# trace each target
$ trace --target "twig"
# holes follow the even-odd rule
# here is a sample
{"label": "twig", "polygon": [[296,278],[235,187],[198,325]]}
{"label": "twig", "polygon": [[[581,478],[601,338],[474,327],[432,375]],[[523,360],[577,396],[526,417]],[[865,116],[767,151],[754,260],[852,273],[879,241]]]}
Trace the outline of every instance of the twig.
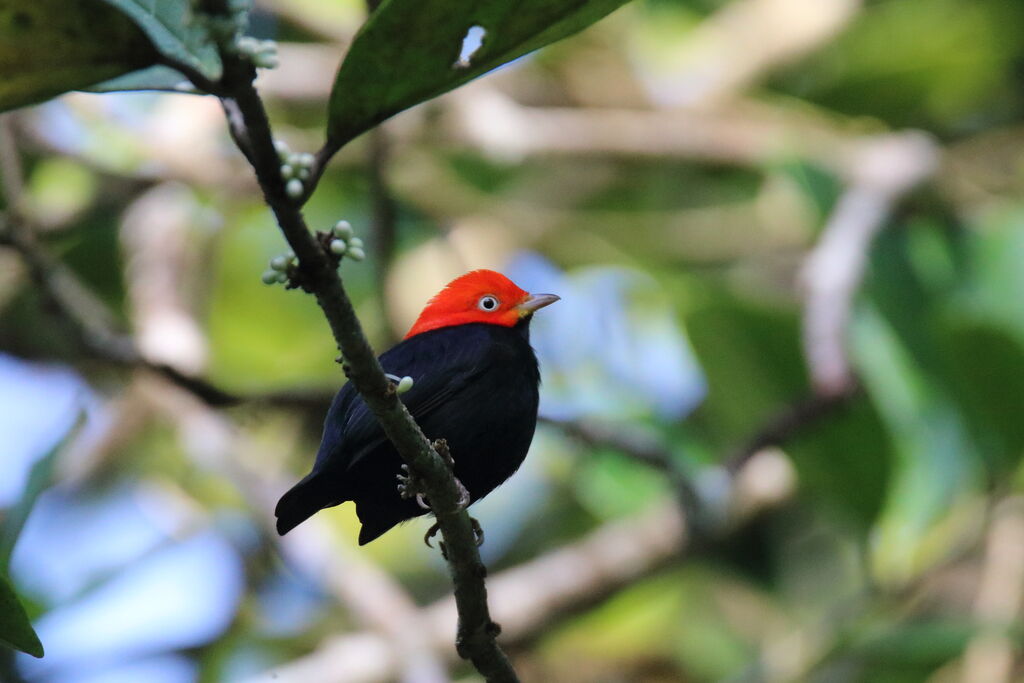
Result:
{"label": "twig", "polygon": [[817,245],[807,258],[801,276],[805,297],[804,328],[804,349],[813,384],[817,392],[825,395],[845,393],[854,380],[846,354],[845,335],[856,292],[862,279],[872,241],[885,224],[894,204],[900,197],[932,174],[938,166],[938,150],[936,144],[924,134],[911,131],[866,140],[853,151],[846,167],[848,187],[838,201]]}
{"label": "twig", "polygon": [[233,138],[247,145],[250,159],[265,199],[274,214],[280,228],[299,261],[299,273],[302,287],[314,295],[326,318],[344,358],[345,372],[403,459],[421,480],[444,538],[460,617],[456,645],[459,655],[468,660],[490,681],[518,681],[514,669],[496,642],[498,627],[492,622],[488,611],[484,578],[486,571],[479,554],[469,516],[459,504],[459,491],[450,469],[439,457],[395,393],[367,340],[333,263],[306,225],[299,202],[287,196],[268,119],[262,102],[253,85],[255,70],[251,64],[223,51],[224,76],[219,87]]}
{"label": "twig", "polygon": [[608,447],[620,452],[662,473],[671,484],[683,509],[699,526],[700,520],[698,494],[690,480],[691,472],[687,472],[684,467],[659,440],[637,429],[619,425],[612,426],[588,420],[576,421],[552,421],[547,422],[560,428],[568,435],[588,445]]}
{"label": "twig", "polygon": [[768,421],[726,460],[726,466],[729,471],[736,472],[753,456],[768,447],[781,445],[794,436],[804,428],[838,412],[860,393],[860,385],[854,382],[845,386],[841,392],[830,394],[815,394],[786,406]]}
{"label": "twig", "polygon": [[993,519],[986,538],[984,560],[974,605],[974,614],[981,632],[972,638],[965,650],[963,657],[962,683],[1007,683],[1013,679],[1017,646],[1010,634],[1021,608],[1021,601],[1024,596],[1024,549],[1019,542],[1024,532],[1024,498],[1012,497],[1000,502],[993,511]]}

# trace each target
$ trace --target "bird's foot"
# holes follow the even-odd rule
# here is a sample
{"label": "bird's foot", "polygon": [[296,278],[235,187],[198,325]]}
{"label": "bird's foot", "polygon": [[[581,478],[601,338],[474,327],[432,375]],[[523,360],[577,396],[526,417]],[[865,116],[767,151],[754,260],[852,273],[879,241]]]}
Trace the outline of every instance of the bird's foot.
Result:
{"label": "bird's foot", "polygon": [[[438,533],[440,530],[440,524],[435,522],[428,530],[424,536],[424,542],[429,548],[433,548],[431,541]],[[448,560],[446,543],[442,540],[437,543],[443,559]]]}
{"label": "bird's foot", "polygon": [[431,509],[422,491],[421,480],[415,475],[411,471],[407,464],[403,464],[401,467],[402,472],[395,476],[399,483],[397,487],[399,494],[402,499],[415,499],[418,505],[425,510]]}
{"label": "bird's foot", "polygon": [[433,440],[432,445],[434,449],[442,459],[449,467],[449,468],[454,470],[455,463],[450,451],[447,441],[443,438]]}
{"label": "bird's foot", "polygon": [[[484,542],[484,532],[482,527],[476,518],[470,517],[471,524],[475,543],[479,548]],[[440,531],[440,524],[435,522],[426,532],[423,539],[428,548],[433,548],[431,541]],[[442,539],[438,544],[440,550],[443,558],[447,561],[447,549],[445,544]]]}
{"label": "bird's foot", "polygon": [[428,530],[425,534],[423,539],[425,544],[429,547],[433,548],[431,541],[438,533],[440,530],[440,524],[435,522]]}

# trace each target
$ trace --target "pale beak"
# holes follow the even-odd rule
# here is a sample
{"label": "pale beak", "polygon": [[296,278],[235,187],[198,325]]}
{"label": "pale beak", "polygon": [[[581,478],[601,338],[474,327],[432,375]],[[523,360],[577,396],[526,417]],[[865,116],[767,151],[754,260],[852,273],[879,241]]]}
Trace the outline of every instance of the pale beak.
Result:
{"label": "pale beak", "polygon": [[560,300],[559,296],[552,294],[532,294],[516,307],[522,316],[528,315],[540,309]]}

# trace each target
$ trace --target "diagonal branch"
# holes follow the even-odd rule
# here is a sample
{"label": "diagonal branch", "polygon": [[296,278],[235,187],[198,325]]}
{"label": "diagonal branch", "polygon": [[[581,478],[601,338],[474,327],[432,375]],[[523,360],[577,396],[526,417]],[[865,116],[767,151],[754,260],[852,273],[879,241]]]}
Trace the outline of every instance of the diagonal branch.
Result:
{"label": "diagonal branch", "polygon": [[252,64],[224,51],[225,72],[219,88],[234,140],[245,142],[243,151],[252,164],[266,201],[299,262],[299,280],[303,288],[314,295],[325,316],[344,359],[345,372],[405,462],[422,481],[445,541],[459,619],[456,647],[461,657],[468,659],[490,681],[518,681],[515,671],[495,640],[499,629],[490,619],[485,582],[486,569],[481,560],[468,514],[460,503],[459,488],[451,472],[422,433],[389,382],[365,336],[333,262],[309,229],[301,212],[301,201],[287,195],[265,108],[253,84],[255,70]]}

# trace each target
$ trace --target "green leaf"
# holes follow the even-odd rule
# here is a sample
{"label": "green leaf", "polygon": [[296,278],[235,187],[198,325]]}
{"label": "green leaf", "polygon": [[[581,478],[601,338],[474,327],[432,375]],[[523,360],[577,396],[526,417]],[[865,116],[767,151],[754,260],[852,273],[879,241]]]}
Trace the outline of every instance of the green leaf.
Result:
{"label": "green leaf", "polygon": [[118,12],[97,1],[68,3],[64,0],[9,0],[0,5],[0,111],[37,103],[71,90],[83,88],[152,64],[158,58],[149,42],[133,23]]}
{"label": "green leaf", "polygon": [[88,88],[89,92],[100,93],[124,91],[140,91],[147,90],[177,92],[193,92],[193,86],[186,77],[174,69],[161,65],[155,65],[150,67],[119,76],[102,82]]}
{"label": "green leaf", "polygon": [[4,575],[0,573],[0,642],[38,658],[42,658],[44,654],[43,646],[33,628],[26,612],[19,600],[13,587]]}
{"label": "green leaf", "polygon": [[15,544],[40,494],[51,485],[58,457],[65,447],[78,433],[85,419],[85,413],[80,411],[75,421],[64,435],[45,455],[35,462],[29,473],[28,480],[19,500],[7,512],[0,527],[0,571],[6,571]]}
{"label": "green leaf", "polygon": [[942,386],[923,370],[894,328],[872,307],[864,306],[853,319],[852,352],[862,380],[891,436],[896,457],[886,504],[878,523],[873,550],[874,567],[879,579],[890,584],[902,584],[942,557],[949,549],[957,531],[957,503],[967,500],[965,496],[978,482],[978,454],[961,414]]}
{"label": "green leaf", "polygon": [[[626,0],[477,0],[385,0],[358,33],[337,75],[329,105],[328,138],[337,145],[342,145],[398,112],[448,91],[522,55],[577,32],[602,18],[623,4]],[[482,43],[466,62],[459,63],[464,41],[473,26],[484,31]]]}
{"label": "green leaf", "polygon": [[198,20],[189,0],[102,0],[129,17],[145,34],[159,53],[172,62],[192,67],[210,80],[218,80],[222,73],[222,66],[216,44],[204,22]]}

